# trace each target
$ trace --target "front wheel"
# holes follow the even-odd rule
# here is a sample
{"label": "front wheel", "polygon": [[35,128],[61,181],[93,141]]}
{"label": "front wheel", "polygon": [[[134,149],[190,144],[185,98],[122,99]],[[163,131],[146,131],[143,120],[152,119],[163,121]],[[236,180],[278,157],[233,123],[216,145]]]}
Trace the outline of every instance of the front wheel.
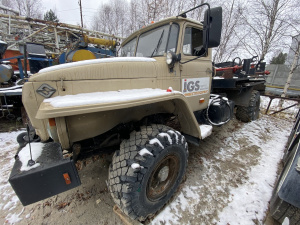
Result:
{"label": "front wheel", "polygon": [[188,154],[188,145],[183,135],[169,127],[162,125],[150,125],[152,126],[142,127],[140,131],[135,131],[130,134],[130,139],[123,141],[120,147],[120,151],[115,152],[112,163],[109,170],[109,189],[114,200],[121,210],[131,218],[143,221],[150,215],[154,214],[165,205],[177,189],[182,180],[186,170]]}
{"label": "front wheel", "polygon": [[260,95],[259,91],[255,90],[253,90],[251,94],[251,98],[249,100],[249,105],[248,107],[242,106],[237,106],[236,113],[236,118],[241,121],[244,122],[250,122],[258,119],[259,118],[260,106]]}

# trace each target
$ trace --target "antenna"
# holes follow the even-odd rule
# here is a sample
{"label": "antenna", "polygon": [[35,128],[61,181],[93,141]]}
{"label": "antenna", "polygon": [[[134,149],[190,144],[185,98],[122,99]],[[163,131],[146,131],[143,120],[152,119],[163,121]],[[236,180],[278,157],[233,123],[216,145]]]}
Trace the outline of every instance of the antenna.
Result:
{"label": "antenna", "polygon": [[27,123],[27,128],[28,142],[30,151],[30,155],[31,159],[28,160],[28,166],[32,166],[36,163],[35,162],[32,158],[32,153],[30,141],[30,131],[29,126]]}
{"label": "antenna", "polygon": [[81,0],[79,0],[80,11],[81,21],[81,26],[83,29],[83,23],[82,10],[82,5]]}

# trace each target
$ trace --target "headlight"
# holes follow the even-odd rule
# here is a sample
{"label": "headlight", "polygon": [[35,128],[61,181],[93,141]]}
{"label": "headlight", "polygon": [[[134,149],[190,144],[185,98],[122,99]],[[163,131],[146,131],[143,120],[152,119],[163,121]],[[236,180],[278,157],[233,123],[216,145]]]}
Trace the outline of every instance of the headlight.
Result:
{"label": "headlight", "polygon": [[173,56],[174,52],[172,55],[172,52],[168,52],[166,58],[166,62],[169,66],[170,65],[174,63],[174,57]]}

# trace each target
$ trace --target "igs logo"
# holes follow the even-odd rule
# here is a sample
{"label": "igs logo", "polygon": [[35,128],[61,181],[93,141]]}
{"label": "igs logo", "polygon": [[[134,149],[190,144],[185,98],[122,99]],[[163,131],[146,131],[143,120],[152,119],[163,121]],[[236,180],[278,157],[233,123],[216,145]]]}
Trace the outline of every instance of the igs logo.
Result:
{"label": "igs logo", "polygon": [[206,78],[198,78],[186,79],[182,79],[182,93],[187,97],[195,96],[209,93],[209,86],[210,78],[208,77],[204,77]]}

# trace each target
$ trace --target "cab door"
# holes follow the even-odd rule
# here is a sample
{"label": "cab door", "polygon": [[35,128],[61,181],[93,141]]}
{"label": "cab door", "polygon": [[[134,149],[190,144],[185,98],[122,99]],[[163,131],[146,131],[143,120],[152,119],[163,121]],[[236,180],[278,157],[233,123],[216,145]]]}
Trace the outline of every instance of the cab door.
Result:
{"label": "cab door", "polygon": [[[207,53],[202,50],[203,40],[203,32],[201,28],[187,22],[183,27],[182,34],[182,42],[180,70],[181,86],[181,92],[186,96],[191,107],[195,111],[200,110],[206,108],[208,104],[211,86],[212,71],[211,54],[211,50]],[[200,56],[203,57],[196,58]]]}

